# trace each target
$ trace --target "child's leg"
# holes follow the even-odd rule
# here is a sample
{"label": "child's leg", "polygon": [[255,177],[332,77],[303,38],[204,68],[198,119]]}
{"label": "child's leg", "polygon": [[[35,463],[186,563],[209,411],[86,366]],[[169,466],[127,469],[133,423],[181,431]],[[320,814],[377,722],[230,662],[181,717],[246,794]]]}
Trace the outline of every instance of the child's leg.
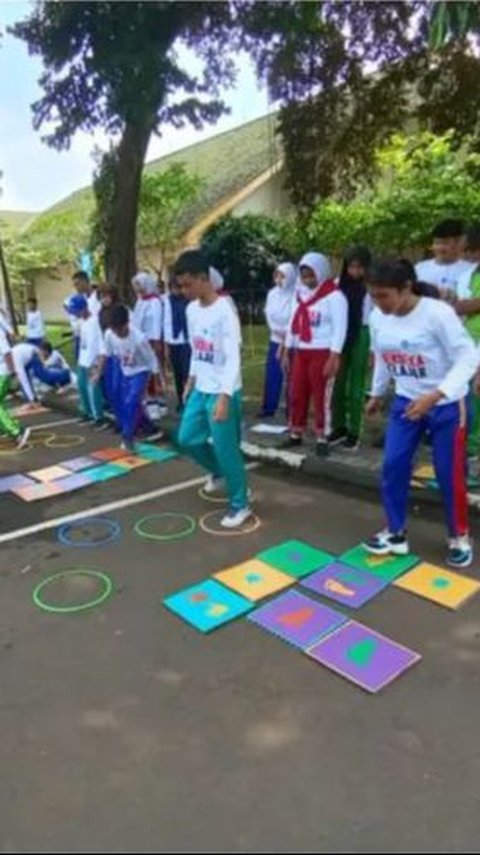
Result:
{"label": "child's leg", "polygon": [[351,350],[348,346],[342,355],[340,370],[335,380],[332,402],[332,409],[333,427],[334,431],[345,432],[347,429],[347,385],[349,380],[351,365]]}
{"label": "child's leg", "polygon": [[424,421],[411,421],[404,417],[404,411],[411,401],[401,397],[395,397],[390,413],[386,432],[382,476],[382,499],[388,522],[388,526],[390,534],[401,534],[406,530],[408,499],[412,470],[413,459],[426,426]]}
{"label": "child's leg", "polygon": [[248,507],[246,470],[240,444],[241,400],[241,391],[237,391],[230,399],[228,418],[222,422],[214,421],[214,411],[218,396],[214,395],[209,395],[208,408],[209,424],[216,458],[226,483],[230,506],[234,510],[239,510]]}
{"label": "child's leg", "polygon": [[66,386],[70,381],[70,371],[67,369],[50,369],[46,367],[38,356],[34,356],[27,367],[31,370],[34,376],[42,383],[49,386]]}
{"label": "child's leg", "polygon": [[436,476],[443,498],[449,536],[456,537],[468,534],[468,512],[467,489],[465,474],[466,412],[465,403],[463,401],[435,407],[430,413],[428,419],[432,439],[433,451],[433,460]]}
{"label": "child's leg", "polygon": [[148,372],[141,372],[131,376],[123,376],[121,387],[121,411],[120,418],[123,440],[130,445],[134,439],[142,407],[142,402],[150,376]]}
{"label": "child's leg", "polygon": [[7,375],[0,376],[0,432],[14,438],[18,437],[21,432],[21,426],[17,419],[12,416],[4,405],[4,401],[10,391],[11,383],[11,378]]}
{"label": "child's leg", "polygon": [[309,370],[310,352],[305,350],[298,350],[294,352],[291,374],[291,379],[289,392],[290,398],[290,430],[293,435],[301,436],[305,430],[307,425],[308,414],[310,395]]}
{"label": "child's leg", "polygon": [[355,437],[359,437],[361,432],[365,402],[365,395],[370,347],[369,327],[362,327],[358,336],[352,347],[350,354],[348,390],[348,413],[347,426],[350,433]]}
{"label": "child's leg", "polygon": [[93,414],[89,391],[89,385],[88,370],[82,366],[78,366],[77,371],[77,375],[78,389],[80,401],[80,408],[84,416],[88,418],[94,418]]}
{"label": "child's leg", "polygon": [[104,400],[102,392],[101,381],[96,382],[92,382],[88,376],[88,390],[90,405],[95,421],[102,421],[104,417]]}
{"label": "child's leg", "polygon": [[314,404],[315,422],[315,429],[317,438],[319,439],[329,435],[331,431],[331,405],[334,383],[334,379],[327,379],[324,375],[324,369],[330,355],[328,350],[310,351],[311,358],[309,368],[310,387],[312,391]]}
{"label": "child's leg", "polygon": [[171,345],[169,350],[177,399],[179,406],[182,406],[183,396],[183,392],[185,383],[184,374],[184,355],[183,351],[184,345],[178,344],[180,345]]}
{"label": "child's leg", "polygon": [[262,411],[266,416],[270,416],[274,415],[278,407],[281,395],[283,380],[283,373],[280,361],[278,358],[280,344],[270,341],[267,356],[265,372],[265,376],[264,393]]}
{"label": "child's leg", "polygon": [[222,477],[223,473],[212,446],[208,441],[211,435],[209,420],[208,399],[216,396],[208,396],[194,389],[188,397],[182,417],[177,437],[177,441],[180,447],[201,466],[218,479]]}

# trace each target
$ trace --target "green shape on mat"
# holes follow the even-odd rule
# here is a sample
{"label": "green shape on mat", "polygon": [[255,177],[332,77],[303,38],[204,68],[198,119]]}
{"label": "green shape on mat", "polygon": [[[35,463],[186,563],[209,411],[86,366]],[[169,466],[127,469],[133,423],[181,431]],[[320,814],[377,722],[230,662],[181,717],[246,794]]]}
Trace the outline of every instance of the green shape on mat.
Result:
{"label": "green shape on mat", "polygon": [[161,448],[148,443],[137,443],[135,446],[135,453],[144,458],[147,459],[158,462],[164,462],[179,456],[177,451],[170,448]]}
{"label": "green shape on mat", "polygon": [[390,582],[414,567],[420,560],[418,556],[411,554],[404,556],[395,556],[391,555],[379,556],[373,555],[366,550],[361,544],[356,547],[347,551],[340,556],[339,560],[344,563],[351,566],[368,572],[377,577]]}
{"label": "green shape on mat", "polygon": [[124,467],[120,467],[113,463],[107,463],[85,471],[85,477],[89,479],[93,483],[102,482],[122,475],[126,475],[130,471]]}
{"label": "green shape on mat", "polygon": [[255,557],[269,565],[295,578],[301,578],[317,570],[322,569],[335,560],[335,556],[315,548],[304,542],[296,540],[290,540],[258,553]]}
{"label": "green shape on mat", "polygon": [[442,588],[447,588],[450,584],[450,580],[444,577],[436,577],[436,578],[432,580],[432,584],[435,588],[444,589]]}
{"label": "green shape on mat", "polygon": [[378,645],[377,641],[373,638],[365,638],[347,649],[346,654],[347,658],[355,665],[358,667],[364,667],[370,664]]}

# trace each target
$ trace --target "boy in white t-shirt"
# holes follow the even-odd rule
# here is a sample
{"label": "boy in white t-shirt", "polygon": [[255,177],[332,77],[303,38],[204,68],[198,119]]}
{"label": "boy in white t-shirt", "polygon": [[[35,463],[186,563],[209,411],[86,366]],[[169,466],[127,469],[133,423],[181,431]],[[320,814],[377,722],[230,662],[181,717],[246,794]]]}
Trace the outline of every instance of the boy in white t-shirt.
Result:
{"label": "boy in white t-shirt", "polygon": [[12,375],[15,373],[11,349],[4,329],[0,328],[0,433],[7,435],[16,441],[18,447],[22,448],[26,443],[30,434],[30,428],[23,430],[20,424],[8,411],[4,404],[4,402],[10,392]]}
{"label": "boy in white t-shirt", "polygon": [[29,344],[40,345],[43,339],[45,332],[43,318],[41,312],[38,308],[38,301],[34,298],[27,300],[26,324],[26,339]]}
{"label": "boy in white t-shirt", "polygon": [[174,271],[185,297],[191,301],[187,310],[187,320],[190,343],[192,351],[189,376],[185,392],[186,401],[178,436],[179,445],[210,473],[206,488],[207,492],[214,492],[220,480],[224,478],[229,498],[229,508],[221,522],[222,528],[239,528],[251,515],[248,499],[246,472],[240,446],[241,436],[241,372],[240,351],[241,339],[238,319],[229,301],[219,297],[210,280],[208,262],[201,251],[192,250],[184,253],[177,260]]}
{"label": "boy in white t-shirt", "polygon": [[422,261],[416,264],[415,269],[419,282],[425,282],[438,288],[443,298],[453,301],[457,296],[458,280],[472,267],[471,263],[462,258],[465,239],[465,226],[461,220],[453,219],[447,219],[437,224],[432,233],[432,246],[433,258]]}
{"label": "boy in white t-shirt", "polygon": [[94,379],[99,382],[107,357],[114,357],[119,360],[122,376],[119,398],[116,409],[122,433],[122,448],[134,452],[134,440],[137,430],[143,426],[149,433],[154,429],[143,408],[143,400],[150,377],[157,374],[159,370],[157,358],[147,338],[130,322],[128,309],[122,303],[112,306],[110,316],[110,328],[105,332],[104,349]]}
{"label": "boy in white t-shirt", "polygon": [[104,417],[104,402],[101,385],[98,379],[96,370],[104,350],[103,338],[98,318],[90,313],[86,296],[82,294],[76,294],[71,297],[68,304],[68,313],[79,321],[79,349],[77,367],[77,377],[82,417],[83,421],[92,422],[98,430],[109,426]]}

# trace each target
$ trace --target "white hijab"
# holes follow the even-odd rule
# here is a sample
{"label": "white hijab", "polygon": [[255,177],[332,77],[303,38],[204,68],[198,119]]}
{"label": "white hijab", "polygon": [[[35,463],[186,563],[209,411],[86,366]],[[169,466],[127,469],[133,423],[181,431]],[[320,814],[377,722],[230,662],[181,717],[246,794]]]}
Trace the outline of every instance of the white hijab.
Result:
{"label": "white hijab", "polygon": [[310,268],[314,272],[317,282],[317,286],[332,278],[332,269],[328,258],[323,254],[315,252],[308,252],[300,259],[299,267],[305,266]]}
{"label": "white hijab", "polygon": [[143,271],[136,274],[132,279],[132,283],[141,294],[147,296],[157,293],[159,294],[157,277],[154,275]]}
{"label": "white hijab", "polygon": [[283,292],[293,291],[296,283],[297,277],[297,269],[294,264],[289,262],[285,262],[280,264],[276,267],[275,272],[279,271],[284,275],[284,281],[282,285],[276,287],[280,287]]}

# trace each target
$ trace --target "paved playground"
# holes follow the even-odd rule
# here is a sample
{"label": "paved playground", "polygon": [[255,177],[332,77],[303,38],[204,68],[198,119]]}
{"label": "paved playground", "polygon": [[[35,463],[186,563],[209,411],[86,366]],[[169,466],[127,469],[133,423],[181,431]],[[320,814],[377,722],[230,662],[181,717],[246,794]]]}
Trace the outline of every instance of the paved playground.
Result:
{"label": "paved playground", "polygon": [[[294,648],[241,619],[204,637],[164,609],[161,598],[289,538],[300,539],[338,555],[379,525],[379,508],[363,495],[320,489],[288,472],[279,477],[259,468],[250,473],[261,525],[252,534],[218,536],[198,530],[180,541],[160,542],[139,539],[133,526],[145,514],[172,512],[199,518],[217,508],[198,495],[202,472],[181,458],[140,468],[126,476],[67,495],[29,503],[7,494],[2,496],[0,587],[0,852],[230,851],[235,852],[473,852],[479,850],[478,781],[480,758],[477,721],[480,702],[480,596],[455,613],[391,587],[359,611],[358,619],[422,654],[422,662],[374,697],[304,657]],[[105,571],[114,581],[114,594],[97,608],[77,614],[56,615],[40,611],[32,604],[32,590],[46,576],[75,566]],[[52,412],[29,418],[39,431],[51,431],[66,445],[70,435],[82,437],[76,448],[47,448],[39,442],[28,452],[0,457],[2,474],[28,471],[115,444],[111,434],[96,434]],[[121,524],[121,537],[107,546],[81,548],[58,543],[56,521],[84,512],[104,515]],[[412,518],[411,539],[416,552],[427,561],[441,562],[443,529],[438,513],[430,507]],[[72,589],[65,594],[83,596],[88,592]]]}

